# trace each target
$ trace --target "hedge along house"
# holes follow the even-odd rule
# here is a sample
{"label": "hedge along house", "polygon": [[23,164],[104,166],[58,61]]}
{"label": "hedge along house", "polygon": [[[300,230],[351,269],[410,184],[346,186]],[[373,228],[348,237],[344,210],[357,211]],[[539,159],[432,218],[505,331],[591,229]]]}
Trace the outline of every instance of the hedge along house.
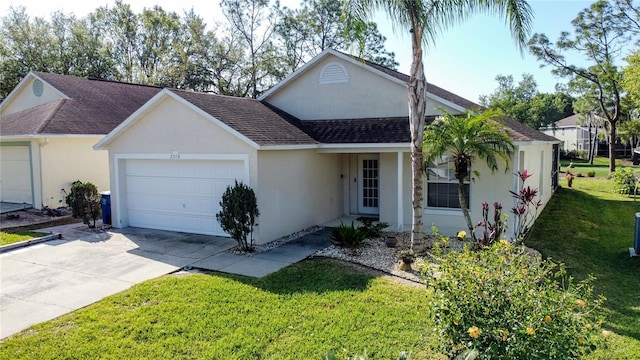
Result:
{"label": "hedge along house", "polygon": [[[326,50],[256,100],[168,89],[159,93],[99,142],[94,148],[109,151],[112,214],[115,227],[131,226],[218,235],[224,235],[215,218],[223,191],[236,180],[245,182],[255,190],[261,215],[255,234],[257,243],[264,243],[305,228],[348,215],[363,215],[376,217],[399,230],[409,229],[411,221],[411,189],[410,142],[407,102],[407,76],[333,50]],[[500,201],[508,209],[514,203],[508,190],[517,190],[518,182],[512,170],[526,168],[535,175],[530,181],[540,188],[541,198],[545,204],[557,183],[557,140],[511,120],[504,120],[518,148],[511,169],[491,175],[485,164],[477,163],[477,168],[483,176],[469,186],[470,209],[474,219],[480,219],[482,202]],[[429,169],[426,191],[425,224],[438,226],[443,233],[454,233],[465,227],[457,199],[457,186],[449,163],[445,160]],[[443,108],[452,113],[460,113],[478,105],[430,84],[427,104],[428,120],[433,120]]]}
{"label": "hedge along house", "polygon": [[0,201],[39,209],[43,206],[54,208],[65,204],[65,193],[68,192],[73,181],[93,182],[100,190],[109,190],[109,170],[107,153],[92,150],[93,145],[161,90],[160,88],[37,72],[29,72],[0,105]]}

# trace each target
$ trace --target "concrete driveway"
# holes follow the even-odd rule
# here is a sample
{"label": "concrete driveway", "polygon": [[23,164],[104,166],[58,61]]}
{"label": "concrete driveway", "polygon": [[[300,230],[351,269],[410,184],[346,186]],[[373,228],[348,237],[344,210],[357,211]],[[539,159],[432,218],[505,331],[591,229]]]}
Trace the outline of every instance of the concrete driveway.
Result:
{"label": "concrete driveway", "polygon": [[236,244],[232,239],[210,236],[131,228],[98,233],[81,230],[83,224],[72,224],[45,230],[62,233],[64,238],[0,254],[0,338],[4,338],[37,323],[52,319],[66,313],[91,304],[107,296],[124,290],[137,283],[169,273],[227,250]]}

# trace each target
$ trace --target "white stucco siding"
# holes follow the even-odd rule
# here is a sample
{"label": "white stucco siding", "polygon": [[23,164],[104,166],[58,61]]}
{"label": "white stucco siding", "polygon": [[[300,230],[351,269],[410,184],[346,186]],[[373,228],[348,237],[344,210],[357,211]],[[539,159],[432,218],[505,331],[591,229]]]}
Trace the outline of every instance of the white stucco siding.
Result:
{"label": "white stucco siding", "polygon": [[[498,171],[492,173],[484,161],[480,160],[475,160],[471,171],[478,171],[480,176],[474,179],[470,184],[469,207],[472,223],[476,223],[482,219],[482,202],[489,203],[490,209],[489,217],[493,218],[493,204],[497,202],[503,205],[503,213],[508,213],[512,206],[512,199],[509,191],[513,189],[513,175],[514,161],[509,162],[510,168],[505,173],[505,166],[500,162]],[[438,229],[440,233],[451,236],[456,234],[461,230],[468,231],[461,209],[446,209],[425,207],[424,216],[425,232],[431,233],[431,225],[435,225]],[[427,185],[425,185],[425,199],[427,192]]]}
{"label": "white stucco siding", "polygon": [[11,97],[8,102],[4,103],[0,107],[0,116],[3,116],[21,111],[33,107],[48,103],[63,98],[59,92],[45,82],[42,82],[42,92],[40,96],[36,96],[34,93],[34,81],[41,81],[32,77],[25,81],[24,86],[17,92],[11,95]]}
{"label": "white stucco siding", "polygon": [[241,161],[245,164],[248,184],[253,188],[258,196],[260,191],[257,185],[257,152],[254,148],[212,121],[185,105],[170,97],[166,97],[145,113],[108,145],[110,174],[112,219],[115,227],[128,227],[127,212],[126,165],[128,160],[139,160],[206,161]]}
{"label": "white stucco siding", "polygon": [[40,141],[42,188],[42,201],[44,205],[54,208],[66,205],[65,199],[66,195],[61,189],[69,193],[72,182],[77,181],[93,183],[101,191],[109,190],[110,186],[109,179],[109,162],[107,152],[93,150],[93,145],[100,140],[101,136],[96,137],[63,137],[45,138]]}
{"label": "white stucco siding", "polygon": [[[341,119],[352,118],[387,117],[408,116],[408,97],[407,86],[378,75],[367,69],[331,55],[315,64],[312,68],[277,91],[266,99],[267,102],[303,120]],[[320,78],[323,68],[332,62],[336,62],[342,65],[348,74],[348,81],[335,83],[321,84]],[[440,114],[438,107],[442,107],[451,112],[458,112],[442,104],[437,104],[429,98],[427,102],[427,115]]]}
{"label": "white stucco siding", "polygon": [[290,150],[288,151],[259,151],[258,156],[258,175],[259,191],[257,195],[260,214],[258,230],[260,243],[268,242],[308,227],[320,224],[339,217],[343,214],[343,182],[347,179],[341,178],[342,170],[342,154],[319,154],[314,150]]}
{"label": "white stucco siding", "polygon": [[566,128],[561,128],[544,130],[543,133],[554,137],[561,141],[561,149],[568,151],[577,150],[578,148],[577,141],[578,143],[578,129],[575,127],[570,127]]}
{"label": "white stucco siding", "polygon": [[[380,221],[389,223],[392,228],[398,227],[398,167],[397,153],[380,153]],[[403,230],[408,232],[411,228],[412,218],[412,204],[411,200],[412,194],[412,178],[410,153],[404,152],[402,155],[402,204]]]}
{"label": "white stucco siding", "polygon": [[520,155],[519,168],[520,172],[525,169],[533,176],[526,180],[525,185],[538,190],[538,195],[544,206],[548,202],[553,194],[552,181],[552,171],[553,149],[552,144],[533,144],[531,145],[523,145],[519,146]]}

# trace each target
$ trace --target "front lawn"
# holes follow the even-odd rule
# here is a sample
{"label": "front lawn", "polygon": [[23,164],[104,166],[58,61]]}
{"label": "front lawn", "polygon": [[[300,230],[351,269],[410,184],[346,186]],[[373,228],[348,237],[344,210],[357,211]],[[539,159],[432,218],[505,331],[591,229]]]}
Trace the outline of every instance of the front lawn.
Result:
{"label": "front lawn", "polygon": [[47,233],[34,232],[26,231],[19,232],[13,233],[4,232],[0,232],[0,246],[10,244],[35,238],[42,237],[48,235]]}
{"label": "front lawn", "polygon": [[436,343],[427,311],[428,300],[423,286],[408,285],[355,271],[351,266],[328,260],[310,260],[291,266],[264,278],[258,279],[218,274],[172,275],[145,282],[117,295],[111,296],[91,306],[34,327],[5,341],[0,347],[0,358],[5,359],[187,359],[318,359],[332,349],[340,358],[366,353],[373,359],[395,359],[401,351],[412,351],[412,359],[431,359],[437,356],[430,351]]}
{"label": "front lawn", "polygon": [[566,181],[562,181],[563,188],[559,189],[545,209],[534,228],[528,245],[539,250],[544,256],[565,264],[570,274],[581,280],[591,273],[596,277],[594,284],[594,293],[603,295],[608,299],[604,304],[606,319],[603,327],[614,332],[611,347],[607,350],[597,352],[591,358],[604,359],[619,359],[640,358],[640,258],[630,258],[628,248],[633,246],[635,213],[640,212],[640,201],[635,202],[630,197],[613,193],[613,183],[604,179],[579,178],[574,180],[573,188],[566,188]]}
{"label": "front lawn", "polygon": [[[413,360],[443,358],[435,352],[439,342],[429,316],[429,299],[423,285],[410,285],[367,274],[337,261],[316,259],[301,262],[261,279],[248,278],[217,273],[166,276],[137,285],[131,289],[54,320],[34,326],[0,343],[0,359],[123,359],[127,358],[144,359],[318,359],[332,349],[341,359],[366,352],[370,359],[396,359],[400,351],[411,351]],[[640,203],[626,196],[613,193],[613,183],[603,178],[577,178],[570,189],[562,179],[562,186],[543,212],[527,244],[557,262],[563,262],[571,275],[581,279],[594,274],[594,293],[607,297],[603,307],[606,320],[603,327],[613,332],[608,346],[589,355],[588,359],[640,359],[640,258],[629,258],[628,248],[633,244],[634,216],[640,209]]]}
{"label": "front lawn", "polygon": [[[588,161],[581,159],[577,159],[573,160],[573,169],[570,170],[574,175],[581,174],[586,177],[588,172],[593,171],[596,177],[601,177],[606,178],[609,174],[609,159],[605,157],[595,157],[594,160],[594,164],[590,165]],[[561,171],[566,172],[571,161],[567,160],[561,160]],[[624,162],[618,158],[616,161],[616,168],[623,166],[630,166],[631,162]],[[640,170],[640,166],[631,166],[636,170]]]}

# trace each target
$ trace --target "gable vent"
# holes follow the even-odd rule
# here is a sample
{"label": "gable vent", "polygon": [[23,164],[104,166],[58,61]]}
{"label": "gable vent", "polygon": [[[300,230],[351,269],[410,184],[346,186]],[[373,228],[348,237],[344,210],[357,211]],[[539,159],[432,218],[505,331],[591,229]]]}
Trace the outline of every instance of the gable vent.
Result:
{"label": "gable vent", "polygon": [[344,83],[349,82],[350,78],[345,67],[341,64],[336,62],[331,62],[326,65],[322,69],[320,74],[319,81],[320,84],[329,84]]}

